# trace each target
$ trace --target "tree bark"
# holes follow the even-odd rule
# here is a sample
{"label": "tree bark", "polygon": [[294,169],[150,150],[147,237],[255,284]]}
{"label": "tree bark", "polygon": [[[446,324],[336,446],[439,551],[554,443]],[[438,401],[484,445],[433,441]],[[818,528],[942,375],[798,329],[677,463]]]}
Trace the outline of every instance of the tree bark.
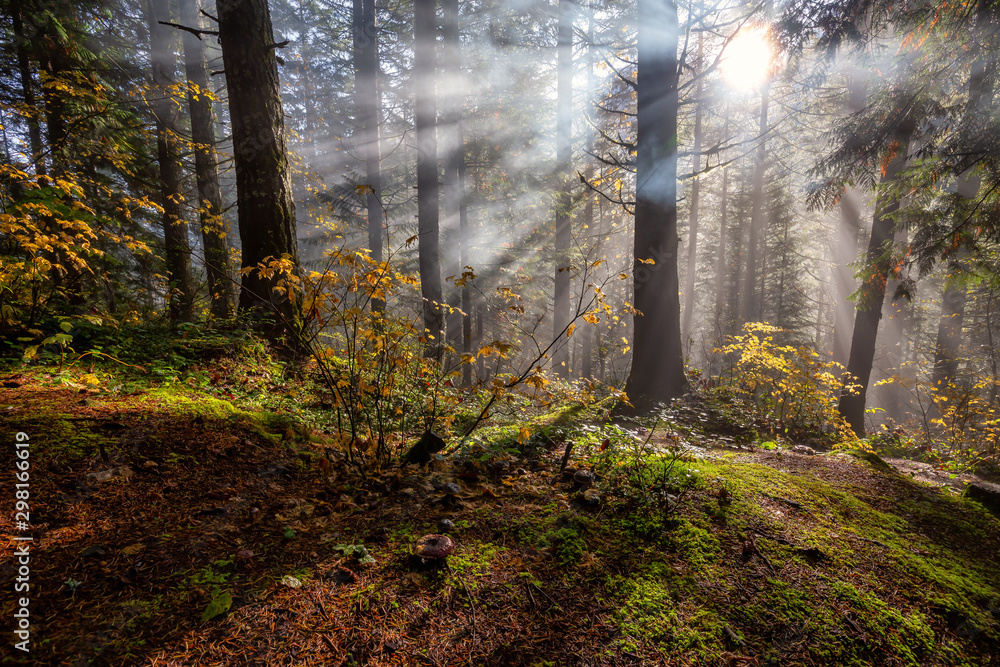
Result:
{"label": "tree bark", "polygon": [[697,269],[697,239],[699,227],[700,165],[702,132],[702,102],[704,75],[701,70],[703,51],[704,34],[699,32],[698,43],[697,60],[694,71],[698,79],[695,100],[696,109],[693,142],[693,171],[689,217],[689,237],[686,278],[684,291],[685,301],[682,329],[684,343],[690,348],[693,323],[693,313],[695,305],[695,280]]}
{"label": "tree bark", "polygon": [[636,408],[642,410],[681,395],[686,390],[681,342],[679,290],[677,267],[678,245],[676,195],[678,86],[679,74],[677,51],[679,27],[675,0],[639,0],[638,13],[643,18],[638,27],[638,117],[634,260],[634,303],[640,314],[635,317],[632,364],[625,389]]}
{"label": "tree bark", "polygon": [[46,171],[37,103],[34,92],[34,86],[33,77],[24,28],[20,10],[14,6],[11,11],[18,67],[23,98],[27,111],[26,119],[31,155],[31,161],[38,176],[45,175]]}
{"label": "tree bark", "polygon": [[761,314],[760,301],[757,296],[758,278],[758,253],[764,226],[764,203],[763,184],[765,172],[766,150],[766,137],[768,129],[769,85],[765,83],[761,96],[761,102],[759,116],[759,139],[753,183],[751,218],[747,240],[747,261],[740,291],[740,319],[743,323],[759,320]]}
{"label": "tree bark", "polygon": [[443,339],[442,294],[439,242],[439,182],[436,127],[435,70],[436,10],[434,0],[415,0],[414,57],[413,86],[415,94],[415,105],[417,149],[418,243],[418,258],[422,297],[426,357],[440,359]]}
{"label": "tree bark", "polygon": [[[195,167],[199,204],[198,209],[204,252],[204,260],[211,303],[210,312],[214,318],[229,319],[233,314],[232,291],[230,287],[228,233],[228,225],[222,214],[223,209],[216,150],[215,123],[204,42],[195,34],[184,31],[183,36],[186,75],[188,80],[188,98],[194,147]],[[201,28],[201,0],[182,0],[181,21],[185,26]]]}
{"label": "tree bark", "polygon": [[[588,15],[587,55],[586,64],[587,73],[586,82],[586,105],[593,106],[596,87],[594,72],[594,38],[595,16],[594,5],[590,3]],[[582,363],[580,367],[580,378],[593,378],[594,329],[595,325],[584,320],[581,325],[583,339],[582,354]],[[586,200],[580,225],[582,229],[593,229],[595,217],[595,193],[585,189]],[[590,131],[587,138],[587,150],[585,179],[589,183],[593,182],[595,167],[595,161],[593,157],[595,150],[595,133]]]}
{"label": "tree bark", "polygon": [[[876,339],[885,299],[886,287],[892,260],[888,245],[892,242],[895,228],[893,215],[900,205],[899,198],[882,192],[877,201],[870,241],[866,257],[871,275],[861,287],[855,318],[850,355],[846,370],[853,382],[860,386],[857,392],[844,391],[840,398],[838,410],[859,437],[865,434],[864,420],[867,392],[874,358]],[[914,130],[913,124],[909,121],[904,121],[895,129],[893,145],[889,149],[895,151],[895,155],[886,167],[881,180],[883,186],[895,180],[905,165],[908,144]]]}
{"label": "tree bark", "polygon": [[[368,219],[368,246],[373,260],[381,262],[383,258],[383,211],[381,199],[380,140],[379,114],[380,96],[378,81],[380,70],[375,0],[353,0],[353,17],[355,72],[355,102],[361,140],[361,147],[366,173],[366,204]],[[384,311],[384,301],[374,300],[372,306],[376,312]]]}
{"label": "tree bark", "polygon": [[443,92],[442,135],[445,155],[444,162],[445,213],[442,228],[442,234],[446,240],[443,256],[444,272],[450,284],[447,291],[448,312],[446,316],[447,341],[451,347],[467,353],[464,334],[465,320],[462,296],[467,287],[456,285],[461,279],[465,264],[463,257],[464,248],[467,242],[462,217],[467,215],[465,198],[464,169],[465,156],[462,115],[465,87],[463,77],[459,25],[459,0],[442,0],[442,18],[443,58],[446,86]]}
{"label": "tree bark", "polygon": [[176,68],[176,41],[173,29],[158,22],[172,20],[169,0],[147,0],[147,15],[150,31],[152,75],[154,87],[152,93],[154,97],[151,106],[156,122],[157,149],[164,234],[165,257],[169,287],[169,314],[171,322],[192,321],[194,314],[194,288],[190,264],[190,248],[187,223],[183,216],[183,171],[180,156],[182,151],[178,130],[178,110],[171,97]]}
{"label": "tree bark", "polygon": [[[726,250],[728,242],[728,167],[724,167],[722,176],[721,193],[721,205],[719,241],[716,262],[715,324],[717,338],[721,342],[724,332],[723,321],[726,310],[727,257]],[[728,123],[724,136],[728,136]]]}
{"label": "tree bark", "polygon": [[[861,206],[860,193],[856,187],[847,187],[841,198],[839,223],[835,237],[833,280],[834,293],[833,314],[833,337],[831,353],[834,361],[842,365],[847,365],[851,346],[850,335],[853,328],[854,309],[850,305],[849,297],[856,289],[854,274],[850,265],[858,256],[861,233]],[[864,108],[867,96],[867,87],[863,76],[859,73],[855,73],[850,76],[847,87],[847,97],[845,105],[845,113],[852,114],[859,112]]]}
{"label": "tree bark", "polygon": [[[962,246],[949,263],[949,274],[946,278],[935,350],[935,363],[932,380],[935,389],[946,388],[957,376],[960,358],[965,304],[968,292],[959,278],[965,267],[968,251]],[[984,109],[985,103],[992,101],[994,89],[989,73],[995,69],[997,57],[991,52],[984,48],[970,66],[969,95],[962,124],[969,129],[989,112]],[[977,198],[981,183],[979,176],[971,171],[959,175],[957,179],[957,215],[958,219],[971,214],[966,202]],[[990,17],[981,5],[976,14],[976,22],[981,27],[989,26]]]}
{"label": "tree bark", "polygon": [[833,307],[834,329],[831,353],[834,361],[843,365],[848,362],[850,350],[850,333],[853,328],[854,309],[850,305],[849,297],[855,290],[855,283],[850,264],[857,258],[861,216],[859,194],[855,188],[849,186],[841,197],[839,223],[837,228],[834,252],[836,259],[833,269],[834,302]]}
{"label": "tree bark", "polygon": [[570,263],[569,252],[572,236],[570,212],[571,208],[571,181],[569,177],[572,155],[572,0],[558,0],[557,78],[556,169],[559,191],[556,198],[554,287],[553,302],[553,338],[558,341],[553,351],[553,366],[558,376],[566,377],[570,374],[569,341],[564,339],[570,320]]}
{"label": "tree bark", "polygon": [[296,291],[278,283],[288,282],[290,276],[282,271],[266,275],[257,270],[259,264],[285,259],[291,262],[291,271],[297,270],[298,260],[294,208],[285,141],[283,116],[272,26],[267,0],[218,0],[219,35],[226,72],[235,160],[239,230],[242,248],[243,275],[239,303],[240,311],[262,310],[267,318],[278,317],[266,330],[275,336],[282,330],[298,331],[301,324],[301,305]]}

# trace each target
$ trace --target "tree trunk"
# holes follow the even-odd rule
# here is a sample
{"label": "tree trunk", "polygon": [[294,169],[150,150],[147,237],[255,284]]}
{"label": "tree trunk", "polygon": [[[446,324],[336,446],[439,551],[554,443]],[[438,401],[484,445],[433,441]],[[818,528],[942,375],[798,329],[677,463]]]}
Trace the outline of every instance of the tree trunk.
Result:
{"label": "tree trunk", "polygon": [[684,342],[690,355],[690,349],[695,301],[695,280],[697,269],[697,238],[699,226],[700,165],[702,132],[702,102],[704,75],[701,70],[703,50],[704,33],[699,33],[697,62],[694,69],[695,74],[698,78],[695,100],[696,109],[692,156],[693,171],[689,217],[689,236],[686,279],[684,292],[685,303],[682,330]]}
{"label": "tree trunk", "polygon": [[190,264],[190,247],[187,222],[183,217],[183,171],[180,157],[182,149],[178,132],[178,110],[171,97],[176,68],[176,42],[174,30],[158,22],[172,20],[169,0],[147,0],[147,6],[151,45],[151,57],[154,99],[151,105],[156,121],[157,148],[163,221],[165,256],[169,286],[169,314],[171,322],[192,321],[194,314],[194,288]]}
{"label": "tree trunk", "polygon": [[[899,206],[899,199],[884,193],[877,200],[871,236],[866,258],[871,276],[861,287],[856,313],[847,373],[859,388],[856,393],[845,391],[840,398],[838,410],[858,436],[863,436],[865,432],[864,422],[867,391],[871,374],[877,334],[885,299],[886,285],[892,260],[890,251],[886,246],[892,242],[895,227],[893,215]],[[905,164],[908,144],[914,130],[912,123],[905,121],[896,128],[892,149],[896,153],[886,168],[881,183],[887,184],[895,180]]]}
{"label": "tree trunk", "polygon": [[747,260],[740,293],[740,319],[742,323],[759,320],[761,313],[761,303],[757,296],[758,276],[758,253],[764,226],[764,200],[763,185],[766,163],[766,137],[768,129],[769,85],[765,84],[761,94],[761,101],[759,117],[759,141],[753,183],[751,218],[747,243]]}
{"label": "tree trunk", "polygon": [[570,374],[569,343],[563,338],[570,323],[570,263],[569,252],[572,236],[570,212],[571,206],[571,182],[569,177],[572,155],[572,29],[573,25],[572,0],[559,0],[558,7],[557,84],[556,151],[556,171],[559,190],[556,199],[554,288],[553,303],[553,338],[557,340],[553,354],[553,367],[559,376],[566,377]]}
{"label": "tree trunk", "polygon": [[[353,0],[353,15],[355,71],[355,103],[361,141],[361,150],[365,164],[366,176],[366,204],[368,219],[368,246],[373,260],[381,262],[383,258],[383,211],[381,199],[380,142],[379,112],[380,98],[378,83],[380,69],[375,0]],[[372,306],[378,313],[384,309],[384,301],[374,300]]]}
{"label": "tree trunk", "polygon": [[[204,42],[191,32],[183,32],[183,38],[191,123],[199,204],[198,209],[203,245],[208,287],[211,300],[210,312],[214,318],[227,319],[233,316],[232,291],[230,287],[228,226],[222,214],[222,201],[215,144],[215,117],[213,112]],[[200,28],[202,24],[200,14],[201,0],[182,0],[181,22],[189,27]]]}
{"label": "tree trunk", "polygon": [[436,128],[435,70],[436,8],[434,0],[415,0],[414,58],[413,73],[414,82],[417,150],[418,242],[420,279],[423,302],[423,315],[426,357],[440,359],[443,339],[442,294],[439,242],[439,183]]}
{"label": "tree trunk", "polygon": [[[587,70],[586,85],[586,102],[588,106],[593,105],[596,87],[594,72],[594,29],[595,19],[594,4],[589,5],[586,66]],[[594,329],[595,325],[584,320],[581,324],[583,340],[582,363],[580,370],[580,376],[584,378],[593,378],[593,349]],[[594,224],[595,194],[585,189],[586,200],[580,225],[582,229],[592,229]],[[593,156],[595,152],[595,136],[593,131],[588,133],[585,179],[589,183],[593,182],[595,162]]]}
{"label": "tree trunk", "polygon": [[[965,286],[961,284],[960,276],[964,269],[968,252],[965,248],[960,248],[949,264],[949,274],[946,279],[936,344],[935,363],[932,380],[935,389],[946,388],[957,376],[963,328],[964,311],[967,294]],[[988,114],[983,103],[992,102],[993,84],[988,74],[996,68],[996,57],[988,52],[979,54],[970,67],[969,95],[964,116],[964,125],[968,127]],[[975,173],[967,172],[957,176],[958,221],[972,214],[965,202],[977,198],[982,180]],[[976,14],[977,23],[981,26],[988,25],[990,17],[981,5]]]}
{"label": "tree trunk", "polygon": [[45,175],[46,171],[37,104],[34,92],[33,77],[20,10],[12,7],[11,12],[20,80],[23,98],[27,112],[26,118],[31,156],[31,161],[35,169],[35,175]]}
{"label": "tree trunk", "polygon": [[448,344],[455,349],[467,353],[464,333],[465,319],[462,295],[467,288],[461,280],[465,265],[464,252],[466,243],[463,216],[467,216],[464,187],[464,169],[465,155],[462,116],[464,95],[466,87],[463,79],[459,24],[459,0],[442,0],[443,21],[442,26],[444,74],[447,85],[443,93],[443,128],[442,137],[445,153],[444,167],[445,209],[442,232],[446,242],[443,254],[444,272],[448,279],[446,327]]}
{"label": "tree trunk", "polygon": [[634,260],[634,303],[640,314],[635,317],[632,365],[625,388],[635,407],[641,410],[682,395],[686,388],[682,355],[677,257],[678,246],[676,196],[678,83],[679,75],[677,52],[679,26],[675,0],[639,0],[638,57],[638,117]]}
{"label": "tree trunk", "polygon": [[859,192],[854,188],[849,186],[841,197],[839,223],[837,228],[834,252],[836,260],[833,270],[834,302],[833,306],[834,320],[834,329],[831,353],[834,361],[843,365],[847,364],[850,351],[850,333],[853,328],[853,319],[854,313],[849,298],[855,289],[855,281],[850,264],[857,258],[861,216]]}
{"label": "tree trunk", "polygon": [[280,320],[267,329],[272,335],[289,328],[294,334],[301,325],[301,306],[297,292],[285,284],[290,276],[281,270],[267,275],[257,270],[259,264],[284,259],[291,262],[291,271],[297,270],[298,262],[294,207],[287,157],[274,38],[267,0],[217,0],[219,33],[226,73],[235,160],[239,230],[242,248],[243,275],[239,303],[240,311],[262,310],[268,318],[275,316]]}
{"label": "tree trunk", "polygon": [[[723,320],[725,316],[726,308],[727,259],[726,248],[729,241],[728,236],[728,167],[723,167],[721,194],[721,210],[719,240],[716,263],[715,325],[717,338],[721,342],[724,332]],[[728,123],[724,136],[728,136]]]}
{"label": "tree trunk", "polygon": [[[861,236],[861,203],[859,190],[855,187],[847,187],[841,198],[839,223],[835,237],[834,257],[836,262],[833,268],[834,301],[833,306],[834,323],[833,341],[831,350],[833,361],[843,365],[847,364],[850,351],[850,333],[853,328],[854,311],[848,298],[856,289],[854,273],[849,265],[857,259],[859,251],[859,240]],[[867,90],[864,77],[858,73],[850,75],[847,87],[847,97],[845,105],[845,113],[852,114],[859,112],[864,108],[867,96]]]}

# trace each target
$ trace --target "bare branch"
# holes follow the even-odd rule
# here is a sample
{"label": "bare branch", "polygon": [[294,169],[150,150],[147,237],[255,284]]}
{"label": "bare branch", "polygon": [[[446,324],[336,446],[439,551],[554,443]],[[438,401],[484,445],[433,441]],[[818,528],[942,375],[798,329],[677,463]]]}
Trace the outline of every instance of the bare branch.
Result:
{"label": "bare branch", "polygon": [[159,24],[168,26],[194,34],[200,41],[203,35],[211,35],[218,36],[219,32],[217,31],[195,28],[171,22],[163,21],[158,21]]}

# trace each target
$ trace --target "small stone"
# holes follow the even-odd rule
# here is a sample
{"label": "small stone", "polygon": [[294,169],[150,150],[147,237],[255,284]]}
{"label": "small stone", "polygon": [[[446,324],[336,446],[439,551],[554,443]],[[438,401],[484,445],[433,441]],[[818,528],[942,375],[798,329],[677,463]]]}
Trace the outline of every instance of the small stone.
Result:
{"label": "small stone", "polygon": [[443,490],[446,495],[454,496],[461,492],[461,488],[457,484],[453,483],[449,483],[444,486]]}
{"label": "small stone", "polygon": [[800,454],[809,455],[816,455],[818,452],[811,447],[804,445],[795,445],[792,447],[792,451]]}
{"label": "small stone", "polygon": [[590,507],[597,507],[601,501],[600,493],[596,489],[590,488],[582,492],[578,497],[580,502],[584,505]]}
{"label": "small stone", "polygon": [[452,520],[446,519],[441,519],[437,524],[437,529],[439,533],[446,533],[454,531],[454,524]]}

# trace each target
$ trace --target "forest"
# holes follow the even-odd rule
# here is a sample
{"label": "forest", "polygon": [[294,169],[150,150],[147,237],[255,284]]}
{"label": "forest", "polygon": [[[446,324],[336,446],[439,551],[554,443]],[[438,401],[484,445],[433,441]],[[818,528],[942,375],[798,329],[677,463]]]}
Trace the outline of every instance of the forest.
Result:
{"label": "forest", "polygon": [[993,665],[1000,655],[1000,237],[1000,2],[965,0],[2,0],[0,13],[0,431],[7,453],[2,491],[4,664],[47,665]]}

